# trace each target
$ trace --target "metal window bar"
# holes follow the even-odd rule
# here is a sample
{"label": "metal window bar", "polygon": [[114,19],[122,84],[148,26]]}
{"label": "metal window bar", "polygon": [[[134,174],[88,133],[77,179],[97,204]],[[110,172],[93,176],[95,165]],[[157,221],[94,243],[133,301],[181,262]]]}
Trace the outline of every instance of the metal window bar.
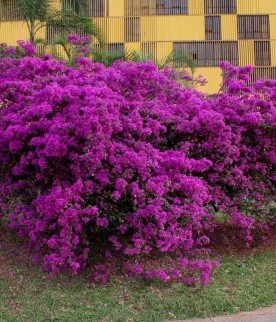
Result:
{"label": "metal window bar", "polygon": [[[88,9],[87,16],[90,17],[101,17],[105,16],[105,0],[89,0],[88,3]],[[63,0],[62,3],[63,7],[69,7],[74,9],[75,11],[77,8],[77,6],[76,1],[72,0]]]}
{"label": "metal window bar", "polygon": [[[63,30],[60,28],[50,25],[46,25],[46,44],[51,45],[53,45],[55,42],[56,38],[60,37],[58,36],[67,37],[65,36],[69,33],[68,32]],[[78,30],[80,31],[74,31],[74,34],[76,34],[82,37],[83,36],[85,36],[85,34],[83,30]]]}
{"label": "metal window bar", "polygon": [[251,75],[251,81],[254,82],[258,80],[259,78],[266,79],[276,79],[276,68],[274,67],[255,67],[253,72]]}
{"label": "metal window bar", "polygon": [[23,20],[23,16],[22,15],[19,11],[15,9],[15,2],[14,0],[10,2],[5,6],[4,5],[0,3],[0,21],[18,21]]}
{"label": "metal window bar", "polygon": [[129,17],[125,18],[125,41],[128,42],[133,42],[140,41],[140,18],[138,17]]}
{"label": "metal window bar", "polygon": [[269,22],[269,17],[266,15],[240,15],[242,16],[238,16],[238,38],[241,39],[269,39],[270,37]]}
{"label": "metal window bar", "polygon": [[133,16],[131,17],[140,16],[163,15],[188,15],[188,0],[125,0],[125,8],[126,16]]}
{"label": "metal window bar", "polygon": [[[218,66],[220,62],[225,60],[229,61],[232,65],[238,65],[238,41],[214,41],[212,42],[175,42],[173,47],[175,52],[179,52],[189,56],[193,59],[196,66]],[[175,67],[185,66],[184,62],[176,63]]]}
{"label": "metal window bar", "polygon": [[157,49],[157,45],[156,42],[143,42],[142,45],[142,56],[145,57],[150,58],[154,60],[155,60],[156,56]]}
{"label": "metal window bar", "polygon": [[258,66],[269,66],[271,65],[271,61],[270,42],[268,41],[257,41],[254,43],[255,59],[255,65]]}
{"label": "metal window bar", "polygon": [[108,46],[108,51],[110,54],[119,55],[124,53],[124,43],[109,43]]}
{"label": "metal window bar", "polygon": [[88,16],[91,17],[104,17],[105,15],[105,0],[90,0],[89,3],[89,12]]}
{"label": "metal window bar", "polygon": [[156,15],[184,15],[188,14],[188,0],[156,0]]}
{"label": "metal window bar", "polygon": [[205,0],[205,4],[204,2],[205,8],[205,14],[231,14],[236,13],[237,9],[236,0]]}
{"label": "metal window bar", "polygon": [[208,40],[220,40],[221,38],[221,20],[220,16],[206,16],[205,19],[205,39]]}

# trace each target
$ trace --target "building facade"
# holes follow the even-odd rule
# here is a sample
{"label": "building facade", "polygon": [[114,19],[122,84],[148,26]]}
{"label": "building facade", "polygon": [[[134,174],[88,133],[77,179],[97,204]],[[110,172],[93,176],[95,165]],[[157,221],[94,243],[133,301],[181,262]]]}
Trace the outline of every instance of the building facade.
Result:
{"label": "building facade", "polygon": [[[276,0],[90,0],[88,15],[99,25],[103,32],[110,51],[119,53],[125,50],[134,50],[146,56],[150,55],[160,60],[174,51],[182,52],[188,55],[194,60],[197,67],[196,73],[204,75],[208,79],[208,83],[204,90],[211,93],[215,92],[220,88],[221,78],[221,72],[218,66],[220,61],[226,60],[235,65],[240,66],[249,64],[256,67],[252,79],[263,78],[276,78]],[[5,42],[13,46],[17,39],[28,39],[27,27],[13,10],[2,10],[0,12],[0,42]],[[41,29],[39,37],[45,38],[50,45],[53,41],[56,32],[49,28]],[[55,5],[59,5],[59,1],[57,0]]]}

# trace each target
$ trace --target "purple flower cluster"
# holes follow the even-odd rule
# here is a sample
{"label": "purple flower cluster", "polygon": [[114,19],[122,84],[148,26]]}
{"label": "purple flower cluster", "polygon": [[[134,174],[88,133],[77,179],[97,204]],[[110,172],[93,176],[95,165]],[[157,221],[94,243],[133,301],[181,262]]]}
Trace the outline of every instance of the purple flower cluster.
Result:
{"label": "purple flower cluster", "polygon": [[30,56],[30,57],[35,56],[36,52],[34,45],[29,42],[26,42],[22,40],[18,40],[17,42],[18,46],[16,47],[8,46],[7,44],[3,43],[0,44],[0,58],[17,58],[21,57]]}
{"label": "purple flower cluster", "polygon": [[[226,81],[229,92],[210,97],[174,81],[173,71],[167,68],[162,73],[151,63],[116,62],[109,68],[93,63],[86,58],[80,58],[76,68],[66,66],[50,57],[40,58],[25,57],[17,60],[0,59],[0,206],[10,225],[29,241],[32,248],[45,250],[44,268],[54,273],[68,268],[74,275],[84,267],[96,236],[104,235],[109,246],[110,252],[120,252],[126,262],[144,254],[146,256],[156,252],[182,256],[178,268],[168,271],[162,269],[146,270],[138,263],[128,268],[132,274],[143,275],[147,278],[157,278],[165,282],[171,279],[184,281],[189,284],[199,282],[207,284],[212,267],[210,262],[192,260],[193,254],[199,256],[202,250],[207,248],[218,221],[217,213],[223,214],[225,222],[233,225],[243,238],[245,246],[252,241],[252,231],[261,224],[267,227],[274,221],[269,212],[275,191],[275,176],[276,154],[275,143],[276,105],[276,81],[259,81],[250,85],[246,84],[251,68],[246,67],[237,69],[225,63],[221,65],[229,74]],[[106,280],[106,275],[100,272],[95,274],[95,280]]]}

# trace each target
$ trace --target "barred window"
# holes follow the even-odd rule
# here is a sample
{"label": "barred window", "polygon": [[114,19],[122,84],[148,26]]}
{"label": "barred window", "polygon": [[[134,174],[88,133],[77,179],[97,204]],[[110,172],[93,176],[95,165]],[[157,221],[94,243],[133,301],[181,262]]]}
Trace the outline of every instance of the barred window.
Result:
{"label": "barred window", "polygon": [[208,40],[220,40],[221,38],[221,20],[220,16],[206,16],[205,19],[205,39]]}
{"label": "barred window", "polygon": [[136,16],[165,15],[184,15],[188,14],[188,0],[126,0],[125,6],[126,10],[126,16]]}
{"label": "barred window", "polygon": [[128,42],[133,42],[140,41],[140,18],[138,17],[134,17],[136,18],[125,18],[125,41]]}
{"label": "barred window", "polygon": [[[238,42],[232,41],[225,41],[221,42],[178,42],[174,43],[174,51],[177,52],[182,53],[191,57],[194,61],[197,66],[218,66],[221,61],[228,61],[234,65],[238,65]],[[186,65],[180,62],[177,67]]]}
{"label": "barred window", "polygon": [[[63,37],[67,35],[69,33],[63,29],[57,27],[52,25],[47,24],[46,27],[46,44],[52,45],[58,37],[63,36]],[[86,35],[84,31],[82,30],[78,30],[80,31],[74,31],[74,34],[81,36],[81,37]]]}
{"label": "barred window", "polygon": [[89,0],[89,17],[101,17],[105,16],[105,0]]}
{"label": "barred window", "polygon": [[258,80],[259,78],[266,79],[276,79],[276,68],[274,67],[255,67],[253,72],[251,75],[251,81],[254,82]]}
{"label": "barred window", "polygon": [[124,53],[124,43],[111,43],[109,44],[108,45],[108,51],[110,54],[119,55]]}
{"label": "barred window", "polygon": [[14,1],[10,1],[4,6],[0,1],[0,21],[16,21],[23,20],[23,17],[18,10],[15,9],[15,1],[13,0]]}
{"label": "barred window", "polygon": [[[105,16],[105,0],[89,0],[88,3],[88,9],[87,16],[90,17],[100,17]],[[74,0],[64,0],[62,1],[63,7],[69,7],[75,9],[73,10],[78,10],[79,8],[79,4]]]}
{"label": "barred window", "polygon": [[[141,14],[141,0],[125,0],[125,6],[126,16],[140,16]],[[144,1],[143,2],[144,8],[148,2],[148,0]]]}
{"label": "barred window", "polygon": [[173,15],[188,14],[188,0],[156,0],[156,14],[159,15]]}
{"label": "barred window", "polygon": [[50,25],[46,25],[46,44],[54,44],[55,41],[58,36],[62,36],[63,35],[62,31],[58,28]]}
{"label": "barred window", "polygon": [[142,45],[142,53],[143,57],[146,57],[154,60],[156,57],[157,47],[157,43],[155,42],[143,42]]}
{"label": "barred window", "polygon": [[270,66],[271,64],[270,44],[270,42],[268,41],[256,41],[254,45],[255,53],[255,65],[258,66]]}
{"label": "barred window", "polygon": [[205,0],[205,14],[229,14],[236,13],[236,0]]}
{"label": "barred window", "polygon": [[248,15],[241,15],[243,16],[238,16],[238,38],[241,39],[269,39],[270,37],[269,26],[269,17],[264,15],[254,15],[256,16]]}

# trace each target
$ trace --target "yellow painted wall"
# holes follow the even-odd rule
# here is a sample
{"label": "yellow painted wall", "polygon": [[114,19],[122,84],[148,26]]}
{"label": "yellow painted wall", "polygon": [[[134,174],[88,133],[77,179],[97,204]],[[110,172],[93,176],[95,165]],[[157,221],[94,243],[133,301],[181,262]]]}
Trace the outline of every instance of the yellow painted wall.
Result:
{"label": "yellow painted wall", "polygon": [[157,55],[156,59],[160,62],[161,62],[169,55],[173,52],[173,46],[172,42],[157,42]]}
{"label": "yellow painted wall", "polygon": [[0,42],[7,43],[10,45],[16,45],[16,41],[19,39],[26,40],[28,39],[28,32],[27,25],[23,22],[19,21],[21,22],[2,22],[0,25]]}
{"label": "yellow painted wall", "polygon": [[207,67],[200,67],[196,69],[195,76],[203,75],[208,81],[206,85],[202,87],[198,85],[196,89],[197,89],[205,93],[217,93],[221,87],[222,85],[222,78],[221,76],[222,72],[220,68],[218,67],[211,68]]}
{"label": "yellow painted wall", "polygon": [[111,17],[122,17],[124,16],[124,12],[125,6],[124,7],[125,1],[126,0],[118,0],[114,1],[109,1],[108,6],[108,16]]}
{"label": "yellow painted wall", "polygon": [[269,18],[270,22],[270,38],[274,40],[276,40],[276,14],[272,15],[271,14]]}
{"label": "yellow painted wall", "polygon": [[237,0],[237,13],[240,14],[249,14],[247,13],[254,14],[271,14],[276,12],[276,1],[274,0]]}
{"label": "yellow painted wall", "polygon": [[141,43],[139,42],[128,42],[126,43],[125,44],[125,50],[129,52],[133,51],[137,51],[135,52],[139,53],[141,52]]}
{"label": "yellow painted wall", "polygon": [[252,40],[240,40],[238,44],[239,52],[239,63],[241,66],[248,65],[254,65],[254,41]]}
{"label": "yellow painted wall", "polygon": [[185,40],[190,41],[199,41],[205,39],[205,24],[204,17],[200,16],[157,16],[151,18],[156,20],[157,28],[156,41],[181,41]]}
{"label": "yellow painted wall", "polygon": [[271,64],[272,66],[276,66],[276,40],[272,40],[274,41],[271,41]]}
{"label": "yellow painted wall", "polygon": [[221,24],[222,40],[236,40],[238,36],[237,25],[237,16],[235,15],[222,15],[221,18]]}
{"label": "yellow painted wall", "polygon": [[189,11],[189,15],[204,15],[204,0],[189,0],[188,5]]}

